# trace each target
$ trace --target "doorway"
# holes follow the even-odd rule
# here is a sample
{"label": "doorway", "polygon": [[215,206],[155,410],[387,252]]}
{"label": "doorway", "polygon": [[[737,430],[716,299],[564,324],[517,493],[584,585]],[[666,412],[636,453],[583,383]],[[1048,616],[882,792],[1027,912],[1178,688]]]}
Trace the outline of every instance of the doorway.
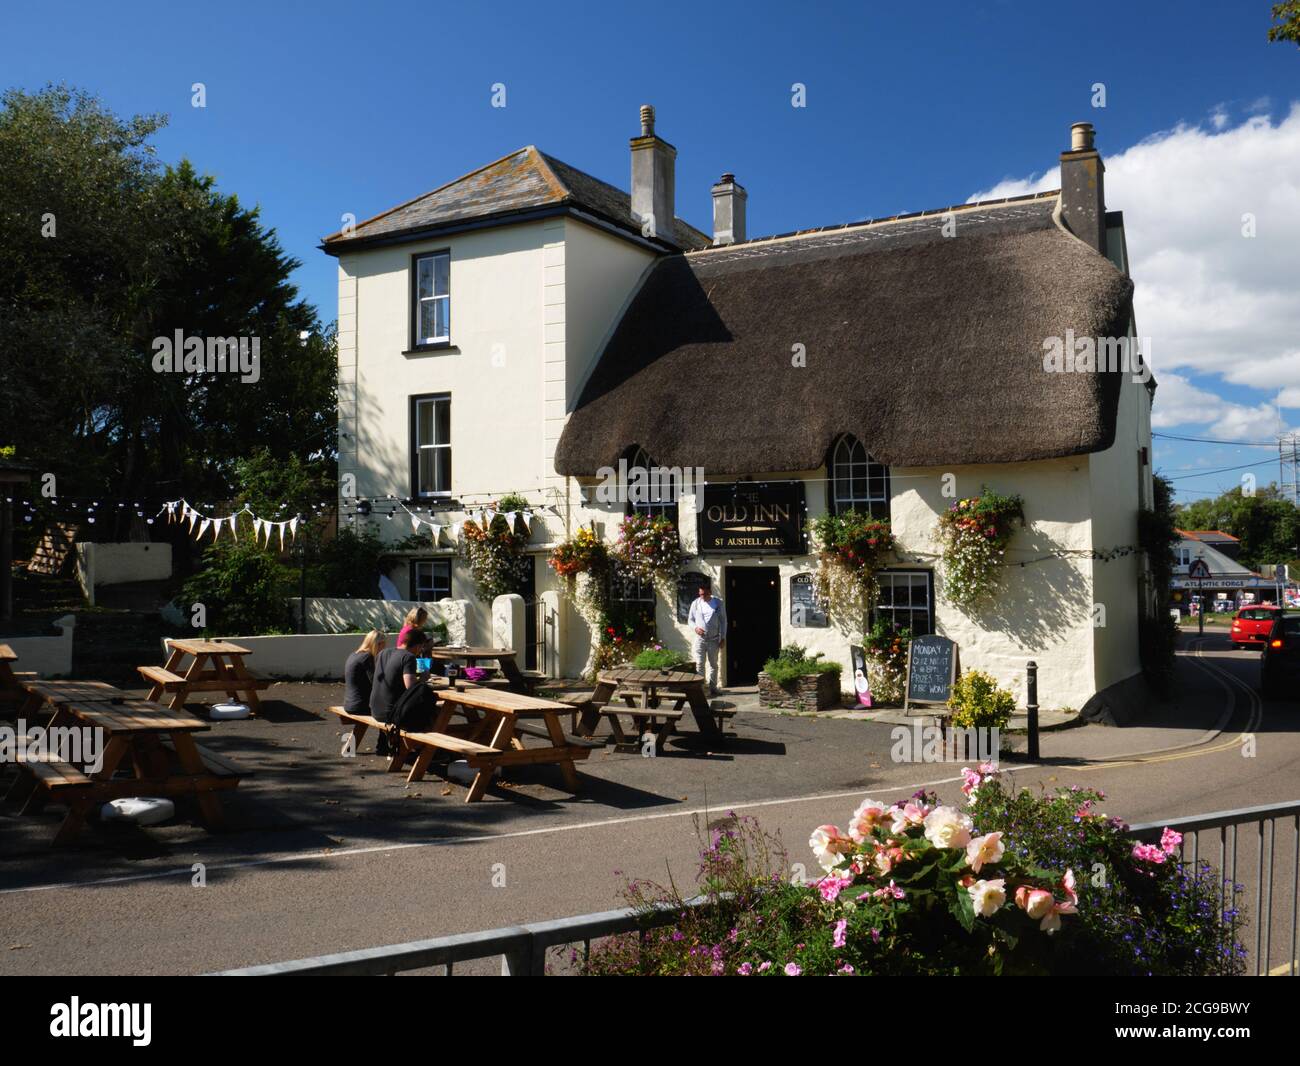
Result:
{"label": "doorway", "polygon": [[726,646],[726,682],[729,687],[754,685],[766,661],[778,653],[780,646],[780,596],[779,569],[775,567],[733,567],[726,568],[725,589],[725,605],[728,621]]}

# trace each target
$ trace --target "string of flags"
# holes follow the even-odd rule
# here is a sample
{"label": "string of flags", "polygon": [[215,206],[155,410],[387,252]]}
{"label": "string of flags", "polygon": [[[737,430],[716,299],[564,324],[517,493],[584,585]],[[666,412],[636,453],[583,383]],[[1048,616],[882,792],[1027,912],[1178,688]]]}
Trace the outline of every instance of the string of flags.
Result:
{"label": "string of flags", "polygon": [[[531,510],[501,512],[494,509],[482,507],[466,511],[467,518],[450,524],[443,523],[421,516],[399,501],[395,501],[397,506],[409,517],[413,531],[418,533],[422,525],[432,529],[432,541],[437,546],[441,534],[445,529],[453,539],[459,540],[465,521],[472,520],[482,528],[487,529],[498,516],[504,518],[512,529],[521,517],[527,531],[531,532],[532,522],[535,512]],[[391,520],[393,512],[388,516]]]}
{"label": "string of flags", "polygon": [[300,521],[300,516],[278,521],[263,518],[257,515],[246,505],[231,515],[215,518],[204,515],[183,499],[165,502],[155,517],[166,514],[168,522],[187,523],[190,532],[199,541],[211,530],[214,543],[219,539],[223,530],[229,528],[231,539],[238,540],[238,521],[241,516],[248,515],[252,521],[255,543],[261,543],[262,537],[268,545],[274,533],[278,532],[281,550],[285,547],[286,530],[291,540],[295,539]]}

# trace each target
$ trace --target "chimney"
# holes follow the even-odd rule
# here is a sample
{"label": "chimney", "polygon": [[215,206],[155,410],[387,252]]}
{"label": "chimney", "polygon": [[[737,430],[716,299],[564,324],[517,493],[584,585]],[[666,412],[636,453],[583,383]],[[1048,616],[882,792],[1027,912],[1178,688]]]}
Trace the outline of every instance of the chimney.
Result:
{"label": "chimney", "polygon": [[645,236],[672,242],[675,213],[675,148],[654,133],[655,114],[652,105],[643,105],[640,110],[641,135],[630,140],[632,170],[631,177],[631,206],[633,215],[642,225],[642,231]]}
{"label": "chimney", "polygon": [[737,183],[733,174],[724,173],[718,182],[712,186],[713,210],[713,246],[746,241],[746,208],[747,194],[744,188]]}
{"label": "chimney", "polygon": [[1064,222],[1073,234],[1092,246],[1102,255],[1106,255],[1106,236],[1104,184],[1104,164],[1094,145],[1094,128],[1090,122],[1077,122],[1071,126],[1071,149],[1060,155],[1061,175],[1061,209]]}

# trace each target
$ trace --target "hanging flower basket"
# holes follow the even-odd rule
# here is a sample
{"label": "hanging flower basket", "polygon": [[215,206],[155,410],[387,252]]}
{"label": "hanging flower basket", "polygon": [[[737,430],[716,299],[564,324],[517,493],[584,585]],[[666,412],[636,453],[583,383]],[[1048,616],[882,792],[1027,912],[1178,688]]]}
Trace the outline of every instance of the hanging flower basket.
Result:
{"label": "hanging flower basket", "polygon": [[626,576],[645,582],[671,582],[676,578],[680,563],[681,550],[676,526],[667,518],[634,513],[626,516],[620,525],[618,540],[611,554]]}
{"label": "hanging flower basket", "polygon": [[609,552],[603,541],[599,539],[593,530],[586,526],[578,529],[573,537],[558,544],[553,548],[547,563],[560,577],[573,577],[581,573],[605,572],[609,564]]}
{"label": "hanging flower basket", "polygon": [[946,599],[959,608],[970,610],[989,600],[1000,586],[1005,570],[1005,553],[1017,524],[1024,525],[1023,500],[1019,495],[1000,495],[984,487],[978,496],[955,501],[939,520],[939,536],[943,546],[943,560],[945,572],[944,593]]}
{"label": "hanging flower basket", "polygon": [[524,551],[528,537],[516,533],[503,513],[498,513],[483,526],[470,518],[463,523],[460,550],[468,565],[480,600],[490,602],[497,596],[517,592],[526,582],[530,561]]}
{"label": "hanging flower basket", "polygon": [[841,623],[850,625],[855,631],[860,627],[863,615],[875,599],[877,592],[877,574],[895,550],[895,541],[889,522],[854,510],[838,513],[821,515],[809,524],[818,550],[818,568],[814,579],[817,597]]}

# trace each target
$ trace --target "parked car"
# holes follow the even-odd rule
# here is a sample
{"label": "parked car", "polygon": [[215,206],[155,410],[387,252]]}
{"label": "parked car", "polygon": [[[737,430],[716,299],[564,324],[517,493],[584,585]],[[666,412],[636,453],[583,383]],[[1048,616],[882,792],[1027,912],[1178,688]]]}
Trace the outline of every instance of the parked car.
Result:
{"label": "parked car", "polygon": [[1300,699],[1300,614],[1276,614],[1261,656],[1261,692],[1267,699]]}
{"label": "parked car", "polygon": [[1256,648],[1263,647],[1268,640],[1275,621],[1280,614],[1280,609],[1274,606],[1250,606],[1238,611],[1232,622],[1230,636],[1234,647],[1239,649],[1249,647]]}

